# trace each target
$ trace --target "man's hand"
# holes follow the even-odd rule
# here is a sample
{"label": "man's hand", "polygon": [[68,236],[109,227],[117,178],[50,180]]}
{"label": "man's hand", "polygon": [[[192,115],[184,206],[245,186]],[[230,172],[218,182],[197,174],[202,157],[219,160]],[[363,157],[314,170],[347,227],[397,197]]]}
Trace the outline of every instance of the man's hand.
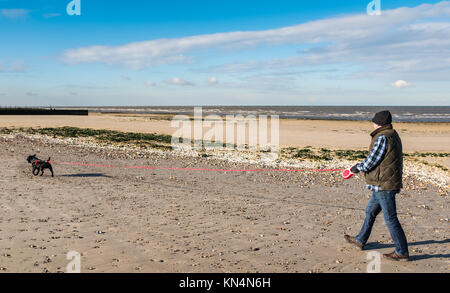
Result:
{"label": "man's hand", "polygon": [[360,172],[358,168],[357,169],[357,165],[354,166],[350,169],[352,173],[356,174]]}

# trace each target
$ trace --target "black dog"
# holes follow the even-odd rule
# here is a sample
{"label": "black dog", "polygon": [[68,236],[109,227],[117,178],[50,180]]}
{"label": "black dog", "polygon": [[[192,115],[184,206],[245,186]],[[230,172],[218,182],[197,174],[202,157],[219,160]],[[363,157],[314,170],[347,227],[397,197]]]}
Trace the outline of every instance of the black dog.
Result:
{"label": "black dog", "polygon": [[46,161],[41,160],[36,157],[36,155],[32,155],[27,158],[27,160],[31,165],[32,163],[32,171],[33,175],[37,176],[41,171],[41,177],[44,173],[44,169],[49,169],[51,172],[52,177],[54,177],[53,170],[53,169],[50,163],[49,164],[50,158]]}

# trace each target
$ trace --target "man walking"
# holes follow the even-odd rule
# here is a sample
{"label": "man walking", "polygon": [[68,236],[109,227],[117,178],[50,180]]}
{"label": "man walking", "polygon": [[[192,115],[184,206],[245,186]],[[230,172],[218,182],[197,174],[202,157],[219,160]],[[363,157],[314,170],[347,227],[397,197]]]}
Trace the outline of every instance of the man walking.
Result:
{"label": "man walking", "polygon": [[388,259],[405,261],[409,261],[409,255],[406,236],[397,217],[395,196],[399,193],[402,187],[403,156],[402,155],[402,142],[397,132],[393,129],[392,122],[392,114],[388,111],[383,111],[376,114],[372,120],[373,124],[375,130],[370,134],[372,138],[369,155],[365,160],[351,168],[352,173],[364,172],[366,183],[366,188],[374,192],[367,206],[365,219],[363,225],[359,234],[355,237],[344,235],[344,238],[350,243],[355,245],[362,250],[370,235],[373,225],[378,214],[383,211],[384,219],[389,231],[395,245],[395,251],[391,253],[382,255]]}

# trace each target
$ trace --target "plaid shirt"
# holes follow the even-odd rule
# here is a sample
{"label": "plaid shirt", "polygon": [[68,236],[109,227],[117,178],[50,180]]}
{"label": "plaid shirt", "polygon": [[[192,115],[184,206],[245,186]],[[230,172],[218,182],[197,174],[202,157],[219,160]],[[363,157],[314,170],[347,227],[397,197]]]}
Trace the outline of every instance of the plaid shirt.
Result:
{"label": "plaid shirt", "polygon": [[[366,159],[357,165],[358,170],[365,173],[369,172],[375,168],[382,160],[387,150],[388,145],[386,137],[384,135],[380,135],[375,142],[374,145]],[[381,191],[381,186],[377,186],[366,184],[365,188],[373,191],[377,192]]]}

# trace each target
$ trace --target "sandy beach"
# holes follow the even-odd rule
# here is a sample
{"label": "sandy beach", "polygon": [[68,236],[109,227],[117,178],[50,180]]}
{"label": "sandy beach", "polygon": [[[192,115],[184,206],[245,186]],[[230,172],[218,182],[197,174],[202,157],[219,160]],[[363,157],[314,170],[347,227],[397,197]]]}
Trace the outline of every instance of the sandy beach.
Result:
{"label": "sandy beach", "polygon": [[[366,149],[370,140],[369,134],[372,130],[371,122],[347,121],[307,120],[280,119],[280,146],[285,147],[289,146],[300,147],[306,146],[351,149]],[[172,116],[166,115],[124,114],[110,114],[90,113],[88,116],[0,116],[0,127],[57,127],[68,126],[84,128],[103,129],[143,133],[158,133],[171,135],[175,132],[176,128],[171,127]],[[404,151],[450,152],[450,123],[394,123],[394,127],[399,131],[403,141]]]}
{"label": "sandy beach", "polygon": [[[71,140],[60,140],[38,135],[6,134],[0,135],[0,157],[3,163],[0,197],[2,212],[0,219],[0,272],[65,272],[68,261],[65,257],[70,250],[81,253],[81,272],[366,272],[368,251],[387,253],[394,249],[382,217],[378,218],[366,250],[360,251],[346,243],[343,238],[344,233],[355,234],[359,231],[370,192],[363,189],[364,183],[361,176],[344,181],[338,172],[280,172],[264,166],[261,172],[221,172],[174,170],[151,170],[79,166],[54,164],[55,176],[34,177],[25,158],[36,152],[42,159],[51,156],[53,161],[122,166],[202,168],[215,169],[245,169],[262,167],[243,161],[232,162],[214,157],[182,156],[168,152],[103,147]],[[405,175],[405,190],[397,197],[398,213],[410,246],[411,262],[401,263],[382,260],[381,272],[449,272],[448,185],[444,188],[423,181],[412,172]],[[166,120],[135,121],[128,117],[93,115],[88,118],[65,117],[57,122],[58,117],[0,117],[0,127],[72,126],[117,129],[128,131],[155,131],[168,126]],[[428,149],[429,141],[420,139],[412,150],[448,151],[448,125],[406,124],[401,126],[406,139],[433,137],[441,143]],[[318,121],[285,121],[281,129],[302,125],[307,129],[334,132],[360,140],[361,146],[368,141],[365,123]],[[336,137],[334,141],[329,137],[320,144],[342,149],[350,142]],[[312,136],[305,145],[319,144],[321,138]]]}
{"label": "sandy beach", "polygon": [[[387,282],[417,284],[417,274],[412,282],[402,282],[402,273],[450,273],[450,56],[450,0],[422,1],[255,1],[109,1],[105,0],[25,1],[0,0],[0,53],[0,276],[26,278],[28,273],[121,273],[138,273],[150,287],[215,291],[227,288],[294,288],[308,281],[335,287],[333,282],[355,287],[353,280],[363,281],[366,287],[375,282],[363,280],[366,273],[393,273],[389,277],[379,274],[381,288]],[[107,279],[96,284],[134,284]],[[197,273],[217,273],[210,278]],[[273,276],[265,273],[293,273]]]}

